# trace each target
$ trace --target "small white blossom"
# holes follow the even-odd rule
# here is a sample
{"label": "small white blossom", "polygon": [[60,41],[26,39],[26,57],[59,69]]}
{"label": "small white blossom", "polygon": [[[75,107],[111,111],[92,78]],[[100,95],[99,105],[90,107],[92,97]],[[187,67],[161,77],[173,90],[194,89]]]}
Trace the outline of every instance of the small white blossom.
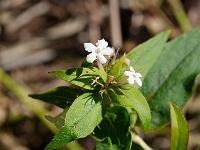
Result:
{"label": "small white blossom", "polygon": [[107,42],[103,39],[99,40],[98,41],[96,44],[97,45],[95,45],[91,43],[84,43],[84,47],[87,52],[89,52],[91,53],[87,55],[86,59],[89,63],[93,63],[96,59],[102,64],[104,64],[108,61],[107,60],[105,56],[109,56],[109,57],[113,55],[114,51],[113,48],[109,47],[108,46],[108,42]]}
{"label": "small white blossom", "polygon": [[132,85],[136,82],[141,88],[142,84],[142,80],[140,78],[143,76],[139,73],[135,72],[134,68],[131,66],[130,67],[130,71],[126,71],[125,70],[124,75],[128,77],[128,79],[127,80],[130,85]]}

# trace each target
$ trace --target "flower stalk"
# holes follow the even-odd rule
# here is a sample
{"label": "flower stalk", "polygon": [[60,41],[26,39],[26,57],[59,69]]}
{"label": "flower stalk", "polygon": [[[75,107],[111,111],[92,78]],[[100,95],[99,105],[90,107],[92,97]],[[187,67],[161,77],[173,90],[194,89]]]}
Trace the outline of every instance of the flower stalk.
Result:
{"label": "flower stalk", "polygon": [[132,133],[132,138],[133,142],[139,145],[145,150],[153,150],[150,146],[146,144],[142,138],[136,134]]}

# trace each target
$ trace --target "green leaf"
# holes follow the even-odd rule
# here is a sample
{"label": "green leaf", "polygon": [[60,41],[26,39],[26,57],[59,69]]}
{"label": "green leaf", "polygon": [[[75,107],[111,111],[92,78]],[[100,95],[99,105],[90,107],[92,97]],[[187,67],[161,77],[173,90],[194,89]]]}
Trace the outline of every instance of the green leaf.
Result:
{"label": "green leaf", "polygon": [[64,126],[66,114],[68,110],[68,108],[66,108],[62,111],[64,112],[62,112],[57,116],[56,117],[46,116],[45,117],[48,121],[52,123],[59,129],[63,127]]}
{"label": "green leaf", "polygon": [[[99,125],[99,126],[95,128],[94,132],[95,137],[96,137],[99,139],[104,139],[109,137],[111,141],[110,145],[108,142],[107,147],[109,147],[111,149],[115,147],[116,150],[116,148],[119,150],[130,150],[132,144],[132,140],[129,127],[130,123],[129,115],[126,109],[122,107],[118,106],[116,106],[107,110],[106,115],[105,113],[104,118],[102,121]],[[106,146],[105,144],[102,145]]]}
{"label": "green leaf", "polygon": [[135,48],[130,51],[127,56],[131,61],[133,64],[135,69],[142,74],[142,78],[144,79],[144,78],[149,71],[152,67],[160,55],[165,45],[168,38],[170,32],[168,31],[167,31],[159,34],[145,42],[139,45]]}
{"label": "green leaf", "polygon": [[95,95],[91,93],[85,93],[77,98],[73,103],[69,109],[66,115],[65,122],[64,126],[62,127],[47,146],[44,150],[50,150],[55,149],[61,147],[70,142],[76,139],[85,137],[92,133],[92,132],[97,125],[101,122],[102,118],[102,112],[101,101],[101,97],[96,94]]}
{"label": "green leaf", "polygon": [[106,81],[106,75],[100,72],[98,68],[92,67],[94,68],[75,68],[67,70],[63,70],[55,71],[50,72],[49,74],[53,76],[63,80],[72,84],[83,88],[89,90],[93,90],[95,89],[95,85],[92,85],[94,79],[95,80],[98,76],[100,77],[104,80],[102,81]]}
{"label": "green leaf", "polygon": [[192,90],[195,97],[199,95],[200,81],[200,74],[199,74],[195,77],[194,86],[193,84],[193,89]]}
{"label": "green leaf", "polygon": [[93,70],[95,70],[101,78],[102,79],[105,84],[107,80],[107,73],[104,71],[99,70],[98,68],[94,68]]}
{"label": "green leaf", "polygon": [[112,142],[110,138],[108,137],[106,138],[105,138],[101,140],[97,139],[99,140],[96,140],[96,143],[95,150],[119,150],[117,146],[116,145],[112,145]]}
{"label": "green leaf", "polygon": [[70,87],[63,86],[55,88],[43,93],[38,94],[34,94],[28,95],[31,97],[35,99],[37,99],[53,104],[58,106],[62,108],[64,108],[71,105],[75,99],[83,93],[83,91],[79,89],[72,88]]}
{"label": "green leaf", "polygon": [[175,105],[171,103],[170,102],[170,107],[171,123],[171,143],[170,150],[186,150],[187,148],[189,134],[189,130],[187,124],[187,122],[182,113],[180,109]]}
{"label": "green leaf", "polygon": [[84,60],[81,65],[81,67],[86,68],[92,68],[93,66],[93,64],[88,62],[86,61],[88,60]]}
{"label": "green leaf", "polygon": [[109,90],[109,94],[111,98],[122,106],[125,107],[129,107],[134,109],[137,113],[143,125],[145,131],[147,131],[149,127],[149,125],[151,121],[151,112],[148,104],[145,98],[138,89],[137,89],[133,87],[127,87],[129,88],[119,89],[113,89]]}
{"label": "green leaf", "polygon": [[93,64],[88,62],[85,60],[84,60],[81,66],[83,68],[90,68],[98,74],[103,80],[105,83],[107,80],[107,73],[105,71],[101,71],[97,68],[92,66],[94,65]]}
{"label": "green leaf", "polygon": [[116,60],[116,61],[112,66],[109,72],[109,75],[117,77],[121,74],[122,68],[125,63],[125,61],[126,55],[123,55],[122,57]]}
{"label": "green leaf", "polygon": [[169,122],[169,107],[168,103],[171,101],[175,103],[177,106],[182,107],[186,102],[191,94],[192,88],[193,83],[196,76],[200,71],[200,67],[199,63],[200,57],[200,27],[190,32],[186,33],[168,43],[165,47],[159,58],[151,70],[147,75],[143,83],[142,90],[143,94],[150,100],[149,104],[152,111],[152,128],[161,127],[165,125]]}

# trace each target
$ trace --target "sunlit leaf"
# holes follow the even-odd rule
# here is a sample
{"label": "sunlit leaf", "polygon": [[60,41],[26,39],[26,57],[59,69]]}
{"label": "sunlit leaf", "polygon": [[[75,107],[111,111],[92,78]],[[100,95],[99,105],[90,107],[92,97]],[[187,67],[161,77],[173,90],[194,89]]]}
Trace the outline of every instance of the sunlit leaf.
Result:
{"label": "sunlit leaf", "polygon": [[161,53],[165,45],[168,38],[170,32],[168,30],[167,32],[163,32],[159,34],[145,42],[139,45],[135,48],[130,51],[127,56],[131,61],[132,62],[135,69],[142,74],[142,78],[144,79],[146,75],[150,70],[154,64],[157,60]]}
{"label": "sunlit leaf", "polygon": [[98,68],[92,67],[94,68],[76,68],[67,70],[63,70],[53,71],[49,73],[51,75],[58,78],[63,80],[67,82],[80,87],[88,90],[92,90],[95,89],[95,85],[92,84],[95,79],[99,76],[100,77],[105,81],[107,77],[106,76],[106,75],[101,72]]}
{"label": "sunlit leaf", "polygon": [[170,104],[170,108],[171,124],[171,141],[170,150],[186,150],[187,148],[189,134],[189,130],[187,124],[187,122],[182,113],[180,109],[175,105],[171,103]]}
{"label": "sunlit leaf", "polygon": [[125,65],[125,61],[126,55],[123,55],[122,57],[117,60],[116,61],[111,67],[110,72],[109,70],[109,75],[111,75],[117,77],[120,75],[123,70],[123,66]]}
{"label": "sunlit leaf", "polygon": [[44,150],[51,150],[56,149],[63,146],[68,143],[76,139],[85,137],[92,133],[92,132],[97,125],[101,122],[102,118],[102,109],[101,105],[100,96],[95,95],[91,93],[85,93],[77,98],[73,103],[66,114],[64,126],[59,130],[52,140],[47,146]]}
{"label": "sunlit leaf", "polygon": [[68,110],[68,108],[66,108],[62,111],[64,112],[62,112],[58,115],[56,117],[46,116],[45,117],[46,119],[52,123],[59,129],[63,127],[65,123],[65,120],[66,114]]}
{"label": "sunlit leaf", "polygon": [[143,83],[142,90],[143,94],[146,96],[149,101],[150,107],[152,111],[152,126],[153,128],[165,126],[169,121],[169,107],[168,103],[171,101],[177,105],[178,107],[182,107],[190,97],[194,80],[197,74],[200,73],[200,67],[199,63],[200,57],[200,28],[196,28],[191,32],[186,33],[181,36],[176,38],[168,43],[166,45],[163,51],[153,67],[147,75]]}
{"label": "sunlit leaf", "polygon": [[[129,107],[134,109],[137,113],[141,121],[145,131],[147,131],[149,127],[149,125],[151,121],[151,112],[148,104],[145,98],[138,89],[137,89],[133,87],[127,87],[129,88],[121,89],[111,89],[109,92],[110,97],[116,102],[120,104],[121,106],[125,107]],[[118,90],[120,91],[117,91]]]}

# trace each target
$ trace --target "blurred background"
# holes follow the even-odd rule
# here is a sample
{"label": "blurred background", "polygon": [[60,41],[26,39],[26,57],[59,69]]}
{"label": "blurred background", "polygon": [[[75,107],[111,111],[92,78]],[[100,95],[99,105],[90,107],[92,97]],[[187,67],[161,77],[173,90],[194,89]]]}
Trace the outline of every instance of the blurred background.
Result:
{"label": "blurred background", "polygon": [[[48,76],[49,71],[80,66],[87,53],[84,51],[83,42],[95,42],[99,39],[104,38],[109,42],[109,45],[119,49],[121,53],[129,51],[140,43],[150,38],[160,32],[170,29],[172,32],[170,38],[173,38],[200,25],[200,0],[100,0],[4,0],[0,0],[0,150],[42,150],[52,137],[55,130],[48,121],[44,119],[44,115],[56,116],[61,110],[57,107],[33,100],[27,96],[29,93],[41,92],[60,85],[67,85],[62,81]],[[200,145],[200,100],[194,100],[187,104],[184,110],[190,127],[190,133],[189,150],[197,150]],[[156,150],[164,150],[169,148],[170,130],[168,127],[166,130],[145,135],[142,135],[149,145]],[[85,138],[71,144],[62,149],[74,150],[91,149],[92,142],[90,138]],[[195,94],[198,96],[200,92],[200,85]]]}

